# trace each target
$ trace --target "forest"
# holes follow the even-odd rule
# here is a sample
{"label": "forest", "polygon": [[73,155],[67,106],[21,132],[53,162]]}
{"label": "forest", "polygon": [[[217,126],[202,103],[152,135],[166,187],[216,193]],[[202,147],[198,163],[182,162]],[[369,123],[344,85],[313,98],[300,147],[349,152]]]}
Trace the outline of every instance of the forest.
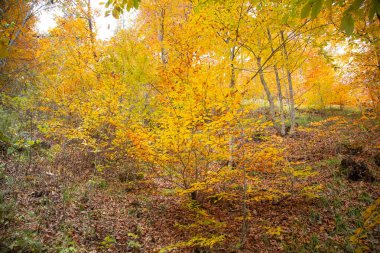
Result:
{"label": "forest", "polygon": [[[380,252],[380,0],[102,0],[0,0],[0,253],[147,252],[223,253],[274,252],[353,253]],[[99,26],[104,19],[113,21],[108,27],[109,37]],[[40,25],[50,26],[43,31]]]}

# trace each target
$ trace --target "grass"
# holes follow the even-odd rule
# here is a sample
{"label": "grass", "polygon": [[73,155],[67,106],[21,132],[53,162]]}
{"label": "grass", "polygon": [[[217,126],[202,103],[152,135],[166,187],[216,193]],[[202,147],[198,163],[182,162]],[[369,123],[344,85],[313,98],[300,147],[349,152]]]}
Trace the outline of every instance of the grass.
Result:
{"label": "grass", "polygon": [[359,200],[364,203],[368,205],[372,204],[374,201],[374,200],[370,195],[370,194],[366,192],[362,192],[359,196]]}
{"label": "grass", "polygon": [[313,208],[310,212],[309,219],[312,224],[321,224],[321,216],[319,212],[317,211],[319,210],[314,210]]}
{"label": "grass", "polygon": [[299,113],[297,117],[296,118],[296,122],[299,126],[303,126],[304,127],[309,125],[310,123],[315,122],[321,121],[325,118],[319,115],[314,115],[306,113]]}
{"label": "grass", "polygon": [[361,116],[359,111],[355,109],[349,108],[340,109],[339,107],[329,107],[331,108],[319,109],[314,109],[310,108],[306,109],[303,108],[297,111],[296,116],[296,122],[299,125],[304,127],[309,125],[311,123],[321,121],[327,118],[332,117],[340,116],[352,118],[357,118]]}

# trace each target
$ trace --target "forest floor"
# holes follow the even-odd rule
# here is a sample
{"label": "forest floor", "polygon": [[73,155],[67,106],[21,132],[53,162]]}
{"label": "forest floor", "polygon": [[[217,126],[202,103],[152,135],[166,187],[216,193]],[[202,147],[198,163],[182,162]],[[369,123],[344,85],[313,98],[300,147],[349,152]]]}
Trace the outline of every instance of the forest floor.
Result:
{"label": "forest floor", "polygon": [[[182,198],[171,194],[170,190],[157,185],[157,181],[144,178],[140,180],[121,182],[116,173],[99,173],[95,175],[80,167],[75,154],[68,154],[66,159],[70,161],[69,169],[46,156],[36,155],[30,167],[27,161],[21,163],[14,157],[0,160],[1,171],[0,176],[0,213],[2,230],[0,228],[0,252],[156,252],[169,245],[188,239],[191,231],[210,228],[210,233],[225,235],[225,241],[214,248],[211,252],[353,252],[350,238],[363,224],[362,212],[380,197],[380,175],[379,168],[372,158],[380,152],[380,125],[378,121],[352,113],[326,110],[321,112],[301,112],[298,117],[298,130],[294,135],[285,137],[282,145],[287,148],[286,159],[311,168],[317,174],[308,180],[323,186],[317,197],[308,199],[296,194],[278,203],[263,201],[250,203],[248,207],[251,214],[245,246],[241,248],[237,247],[241,231],[241,208],[239,204],[209,203],[203,207],[213,218],[214,228],[205,223],[191,226],[199,216],[186,207]],[[366,164],[376,179],[375,182],[349,181],[340,168],[341,159],[348,155],[352,156]],[[375,231],[366,242],[371,250],[379,250],[379,231]],[[346,147],[360,147],[352,155]],[[185,247],[171,252],[193,252]],[[198,248],[195,252],[209,252]]]}

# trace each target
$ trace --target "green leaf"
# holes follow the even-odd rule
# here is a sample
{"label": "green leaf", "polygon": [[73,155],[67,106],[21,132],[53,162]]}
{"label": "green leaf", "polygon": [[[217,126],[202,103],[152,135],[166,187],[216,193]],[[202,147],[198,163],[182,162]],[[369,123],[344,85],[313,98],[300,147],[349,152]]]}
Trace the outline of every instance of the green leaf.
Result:
{"label": "green leaf", "polygon": [[351,35],[353,33],[354,27],[354,20],[351,14],[352,13],[345,13],[345,14],[342,19],[341,24],[341,25],[340,29],[346,33],[347,35]]}
{"label": "green leaf", "polygon": [[115,8],[119,14],[119,15],[123,13],[123,8],[118,5],[116,5]]}
{"label": "green leaf", "polygon": [[357,11],[362,5],[364,1],[365,0],[355,0],[350,6],[348,9],[350,11]]}
{"label": "green leaf", "polygon": [[315,1],[314,2],[312,6],[311,14],[311,18],[314,19],[315,19],[320,12],[322,8],[323,2],[323,0],[317,0]]}
{"label": "green leaf", "polygon": [[120,12],[116,9],[118,8],[114,8],[112,11],[112,16],[116,19],[118,19],[120,14]]}
{"label": "green leaf", "polygon": [[339,6],[341,7],[345,6],[346,2],[346,0],[339,0],[338,3]]}
{"label": "green leaf", "polygon": [[7,150],[7,155],[10,155],[16,152],[16,149],[13,147],[9,147]]}
{"label": "green leaf", "polygon": [[332,10],[333,0],[326,0],[325,3],[326,7],[331,11]]}
{"label": "green leaf", "polygon": [[312,6],[312,2],[310,1],[308,1],[304,6],[301,11],[301,18],[306,18],[308,17]]}
{"label": "green leaf", "polygon": [[375,16],[375,14],[380,15],[380,2],[377,0],[372,0],[371,5],[369,9],[368,16],[369,20],[371,20],[372,21]]}
{"label": "green leaf", "polygon": [[127,8],[126,6],[127,11],[130,11],[131,8],[133,8],[133,2],[132,1],[128,1],[127,4]]}
{"label": "green leaf", "polygon": [[106,9],[107,8],[112,4],[112,1],[110,0],[108,0],[105,5]]}
{"label": "green leaf", "polygon": [[283,16],[281,20],[281,24],[286,24],[288,20],[288,16]]}
{"label": "green leaf", "polygon": [[135,9],[138,9],[139,4],[140,0],[133,0],[133,5]]}
{"label": "green leaf", "polygon": [[1,38],[3,39],[0,39],[0,60],[1,58],[5,58],[9,55],[7,41],[5,38]]}
{"label": "green leaf", "polygon": [[0,59],[8,57],[9,53],[8,52],[7,47],[0,45]]}

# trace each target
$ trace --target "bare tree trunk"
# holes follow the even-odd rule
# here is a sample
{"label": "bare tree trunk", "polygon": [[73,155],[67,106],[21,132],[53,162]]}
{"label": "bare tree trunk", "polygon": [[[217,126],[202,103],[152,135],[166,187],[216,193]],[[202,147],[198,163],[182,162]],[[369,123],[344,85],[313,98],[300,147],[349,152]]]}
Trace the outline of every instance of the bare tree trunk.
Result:
{"label": "bare tree trunk", "polygon": [[[376,58],[376,62],[378,70],[379,72],[380,70],[380,43],[377,41],[371,43],[374,44],[374,49]],[[379,21],[380,23],[380,19],[379,17]]]}
{"label": "bare tree trunk", "polygon": [[93,55],[95,60],[97,59],[97,55],[95,49],[95,39],[94,26],[94,22],[92,17],[92,13],[91,0],[88,0],[87,3],[87,17],[89,29],[90,34],[91,48],[92,46]]}
{"label": "bare tree trunk", "polygon": [[[233,46],[230,50],[230,69],[231,73],[230,80],[230,85],[229,85],[231,92],[235,86],[236,79],[235,72],[234,60],[235,58],[235,46]],[[233,135],[234,134],[230,133],[229,142],[229,153],[230,155],[228,163],[228,166],[231,170],[234,166],[234,160],[233,156],[234,148],[234,140]],[[231,131],[231,126],[230,129]]]}
{"label": "bare tree trunk", "polygon": [[[274,69],[278,93],[278,97],[280,114],[281,127],[280,128],[280,134],[283,136],[285,136],[286,132],[285,131],[285,119],[283,105],[283,97],[282,93],[281,82],[279,76],[278,69],[276,64],[275,63],[273,67]],[[271,35],[269,28],[267,28],[269,43],[270,41],[271,50],[273,54],[274,52]]]}
{"label": "bare tree trunk", "polygon": [[281,84],[278,71],[277,65],[276,64],[272,67],[274,67],[275,77],[276,75],[276,81],[278,93],[279,106],[280,114],[280,119],[281,123],[280,128],[280,133],[283,137],[284,136],[286,135],[285,126],[285,118],[283,104],[283,98]]}
{"label": "bare tree trunk", "polygon": [[261,57],[257,57],[256,59],[257,61],[257,65],[259,70],[259,74],[260,80],[266,94],[268,102],[269,102],[269,116],[275,128],[278,129],[278,126],[276,125],[275,118],[275,109],[274,100],[269,88],[269,87],[266,82],[264,75],[263,70],[261,63]]}
{"label": "bare tree trunk", "polygon": [[164,39],[165,35],[164,25],[165,20],[165,16],[166,12],[164,8],[161,9],[160,18],[160,27],[158,37],[158,39],[161,44],[161,60],[164,66],[165,65],[168,63],[168,56],[165,48],[163,44]]}
{"label": "bare tree trunk", "polygon": [[235,55],[235,47],[234,45],[231,49],[230,56],[230,62],[231,60],[230,67],[231,72],[230,83],[230,87],[231,89],[234,88],[236,80],[235,71],[234,63]]}
{"label": "bare tree trunk", "polygon": [[243,169],[242,167],[243,173],[243,182],[242,199],[243,197],[242,212],[243,220],[242,225],[241,238],[240,245],[243,247],[245,245],[247,238],[248,229],[248,225],[247,214],[248,216],[247,209],[247,189],[248,191],[247,182],[247,173],[246,168],[244,162],[243,164]]}
{"label": "bare tree trunk", "polygon": [[[243,248],[246,242],[249,228],[248,218],[248,214],[247,201],[248,201],[247,194],[248,187],[247,176],[247,170],[245,160],[245,150],[244,145],[239,153],[239,158],[241,162],[239,165],[241,167],[243,179],[242,190],[242,218],[243,216],[241,231],[240,243],[240,247]],[[241,129],[240,134],[240,139],[243,140],[245,136],[244,121],[244,104],[242,104],[242,107],[240,121],[240,125]]]}
{"label": "bare tree trunk", "polygon": [[22,30],[25,26],[28,20],[32,17],[33,13],[33,11],[34,5],[32,5],[26,15],[22,22],[21,26],[16,32],[14,38],[9,41],[8,45],[9,47],[13,46],[16,41],[21,33]]}
{"label": "bare tree trunk", "polygon": [[[290,107],[289,92],[288,87],[285,86],[284,89],[285,87],[284,91],[285,89],[285,95],[287,107],[287,108],[290,113]],[[286,78],[286,74],[284,68],[285,67],[281,67],[281,75],[283,80],[287,79]]]}
{"label": "bare tree trunk", "polygon": [[286,63],[286,67],[287,75],[289,90],[290,112],[290,123],[291,123],[289,132],[290,134],[294,132],[295,130],[295,113],[294,96],[292,79],[291,72],[289,68],[288,55],[286,48],[286,46],[284,36],[284,32],[282,31],[280,32],[283,45],[283,50]]}

